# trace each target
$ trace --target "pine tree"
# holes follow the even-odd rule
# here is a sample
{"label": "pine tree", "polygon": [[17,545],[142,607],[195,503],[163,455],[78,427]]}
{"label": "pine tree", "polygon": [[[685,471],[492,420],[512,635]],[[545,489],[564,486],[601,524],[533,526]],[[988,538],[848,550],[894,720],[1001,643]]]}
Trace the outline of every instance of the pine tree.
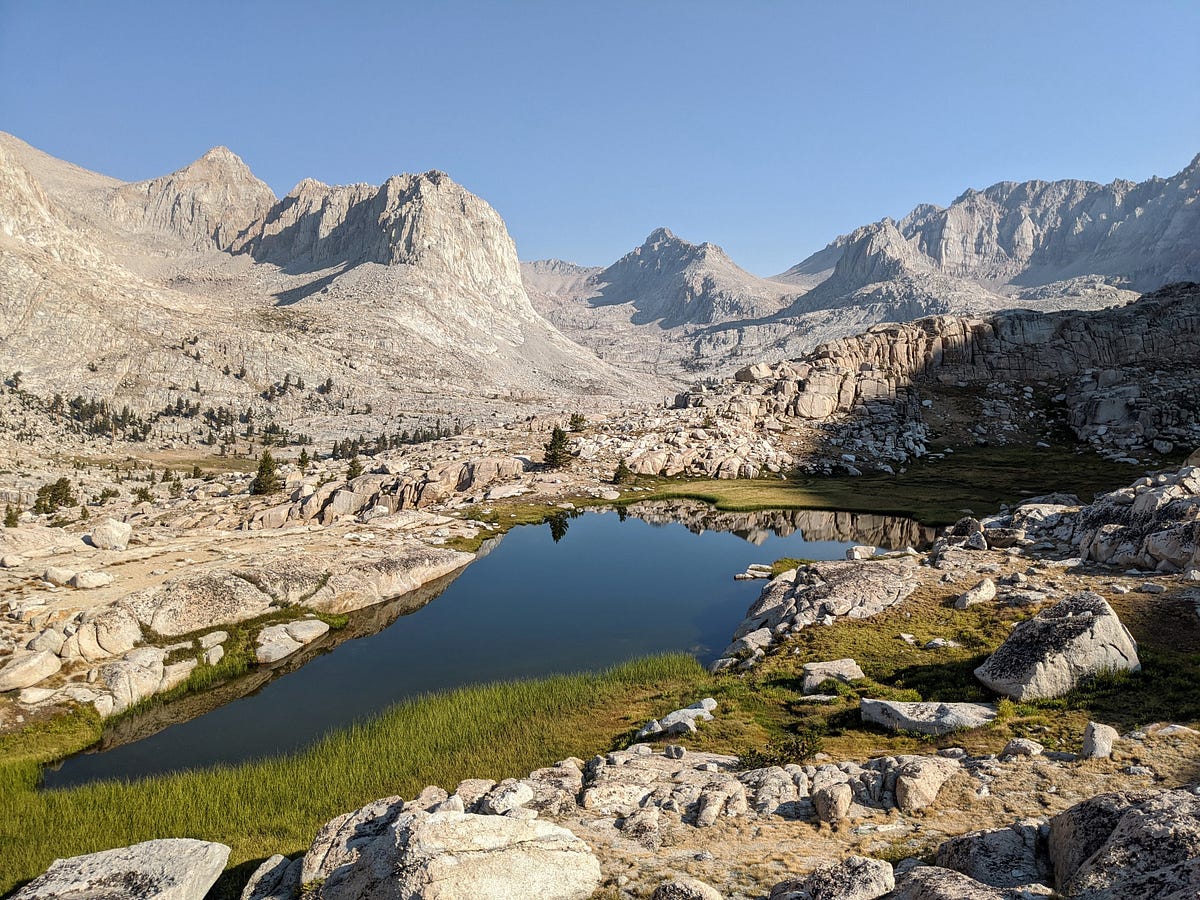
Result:
{"label": "pine tree", "polygon": [[550,469],[558,469],[566,467],[572,459],[565,432],[559,427],[555,426],[549,442],[544,445],[544,465]]}
{"label": "pine tree", "polygon": [[19,511],[10,504],[6,504],[4,519],[4,527],[9,528],[16,528],[19,524]]}
{"label": "pine tree", "polygon": [[306,449],[302,449],[298,459],[298,466],[302,473],[306,471],[310,463],[310,457]]}
{"label": "pine tree", "polygon": [[582,432],[586,428],[587,420],[581,413],[577,412],[572,414],[569,420],[569,427],[571,431],[577,433]]}
{"label": "pine tree", "polygon": [[347,471],[347,480],[352,480],[362,475],[364,470],[362,465],[357,455],[354,455],[350,461]]}
{"label": "pine tree", "polygon": [[627,483],[633,480],[634,474],[627,464],[626,460],[623,457],[619,462],[613,475],[612,482],[618,485]]}
{"label": "pine tree", "polygon": [[250,493],[256,495],[264,495],[277,492],[281,486],[281,481],[275,460],[269,450],[264,450],[261,457],[255,479],[251,482]]}

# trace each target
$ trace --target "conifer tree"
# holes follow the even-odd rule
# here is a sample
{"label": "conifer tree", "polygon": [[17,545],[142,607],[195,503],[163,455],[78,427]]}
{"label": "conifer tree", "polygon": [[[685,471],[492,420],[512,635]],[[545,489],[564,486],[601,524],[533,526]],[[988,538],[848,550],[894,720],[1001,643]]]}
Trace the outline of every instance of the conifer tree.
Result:
{"label": "conifer tree", "polygon": [[281,481],[276,463],[270,451],[264,449],[259,464],[255,479],[251,482],[250,490],[253,495],[264,495],[277,492],[281,486]]}
{"label": "conifer tree", "polygon": [[352,480],[362,475],[364,470],[362,465],[357,455],[355,455],[350,462],[347,471],[347,480]]}
{"label": "conifer tree", "polygon": [[566,467],[570,462],[572,457],[568,446],[568,442],[565,432],[559,427],[555,426],[549,442],[544,445],[544,465],[550,469],[558,469]]}
{"label": "conifer tree", "polygon": [[310,463],[310,458],[306,449],[302,448],[302,449],[297,461],[301,472],[306,472],[307,469]]}

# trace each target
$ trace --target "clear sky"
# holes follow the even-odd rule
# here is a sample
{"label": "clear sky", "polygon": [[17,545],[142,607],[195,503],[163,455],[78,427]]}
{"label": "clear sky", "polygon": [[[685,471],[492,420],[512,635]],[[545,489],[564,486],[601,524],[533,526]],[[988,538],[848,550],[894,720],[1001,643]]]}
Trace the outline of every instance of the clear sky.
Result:
{"label": "clear sky", "polygon": [[1118,2],[917,2],[570,2],[161,2],[0,0],[0,127],[59,157],[131,181],[178,169],[216,143],[230,146],[281,196],[304,176],[332,183],[381,181],[392,173],[441,168],[501,211],[524,259],[552,257],[607,265],[663,224],[689,240],[719,242],[743,266],[762,275],[778,273],[845,231],[887,215],[899,217],[920,201],[946,204],[966,188],[1033,178],[1139,179],[1174,174],[1200,152],[1200,1]]}

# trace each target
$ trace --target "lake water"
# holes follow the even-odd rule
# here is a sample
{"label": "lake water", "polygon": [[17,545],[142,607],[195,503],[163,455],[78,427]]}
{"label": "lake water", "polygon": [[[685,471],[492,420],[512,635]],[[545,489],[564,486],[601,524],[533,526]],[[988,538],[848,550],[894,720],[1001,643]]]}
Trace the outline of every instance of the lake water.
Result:
{"label": "lake water", "polygon": [[615,512],[587,513],[546,525],[514,528],[490,553],[426,592],[356,614],[344,632],[335,632],[278,670],[258,670],[221,690],[191,697],[122,722],[107,735],[101,751],[80,754],[45,772],[45,785],[55,788],[113,776],[131,778],[178,769],[237,762],[297,750],[327,733],[412,696],[474,683],[603,668],[639,656],[669,651],[689,652],[706,664],[724,648],[764,582],[732,579],[752,563],[768,563],[785,556],[815,559],[843,559],[845,548],[864,541],[898,549],[932,534],[904,519],[806,511],[768,511],[743,515],[716,512],[691,503],[649,505],[623,519]]}

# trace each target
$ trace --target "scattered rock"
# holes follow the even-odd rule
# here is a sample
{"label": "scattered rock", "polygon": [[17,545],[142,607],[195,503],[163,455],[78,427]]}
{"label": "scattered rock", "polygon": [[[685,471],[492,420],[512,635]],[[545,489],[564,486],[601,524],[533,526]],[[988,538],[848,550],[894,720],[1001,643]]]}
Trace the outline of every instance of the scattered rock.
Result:
{"label": "scattered rock", "polygon": [[651,900],[722,900],[722,895],[717,890],[706,884],[693,878],[683,877],[678,877],[657,887],[651,896]]}
{"label": "scattered rock", "polygon": [[906,702],[863,699],[861,703],[861,714],[863,721],[880,725],[892,731],[910,731],[923,734],[938,735],[960,730],[979,728],[995,719],[997,713],[995,705],[971,703]]}
{"label": "scattered rock", "polygon": [[109,518],[93,528],[89,536],[90,543],[97,549],[115,551],[122,551],[126,549],[132,534],[132,525]]}
{"label": "scattered rock", "polygon": [[1030,739],[1022,738],[1016,738],[1009,741],[1001,753],[1001,757],[1015,757],[1019,756],[1030,757],[1038,756],[1044,753],[1045,747],[1041,744]]}
{"label": "scattered rock", "polygon": [[63,587],[69,585],[76,575],[76,572],[68,568],[56,566],[50,566],[45,569],[42,576],[42,580],[52,585]]}
{"label": "scattered rock", "polygon": [[1089,722],[1084,731],[1082,754],[1084,758],[1094,759],[1107,758],[1112,756],[1115,741],[1120,737],[1115,728],[1101,723]]}
{"label": "scattered rock", "polygon": [[845,782],[829,785],[815,790],[811,795],[818,817],[821,821],[836,825],[846,818],[854,798],[853,789]]}
{"label": "scattered rock", "polygon": [[991,578],[985,578],[957,598],[955,602],[955,608],[962,610],[976,604],[988,602],[996,598],[997,591],[995,583]]}
{"label": "scattered rock", "polygon": [[71,898],[102,900],[121,898],[161,898],[165,900],[202,900],[222,872],[231,850],[225,845],[189,839],[159,839],[73,858],[56,860],[47,871],[13,895],[13,900],[67,900]]}
{"label": "scattered rock", "polygon": [[865,678],[865,674],[855,661],[849,658],[825,662],[807,663],[803,666],[802,694],[814,694],[823,682],[833,680],[846,683]]}
{"label": "scattered rock", "polygon": [[0,692],[30,687],[57,673],[62,665],[61,659],[49,650],[33,650],[31,651],[15,653],[0,671]]}
{"label": "scattered rock", "polygon": [[896,886],[892,865],[885,861],[859,856],[851,856],[839,862],[819,868],[804,877],[781,882],[771,889],[770,900],[875,900],[889,893]]}
{"label": "scattered rock", "polygon": [[78,589],[95,589],[107,586],[114,581],[113,576],[107,573],[92,571],[83,571],[75,574],[69,583],[71,587]]}

